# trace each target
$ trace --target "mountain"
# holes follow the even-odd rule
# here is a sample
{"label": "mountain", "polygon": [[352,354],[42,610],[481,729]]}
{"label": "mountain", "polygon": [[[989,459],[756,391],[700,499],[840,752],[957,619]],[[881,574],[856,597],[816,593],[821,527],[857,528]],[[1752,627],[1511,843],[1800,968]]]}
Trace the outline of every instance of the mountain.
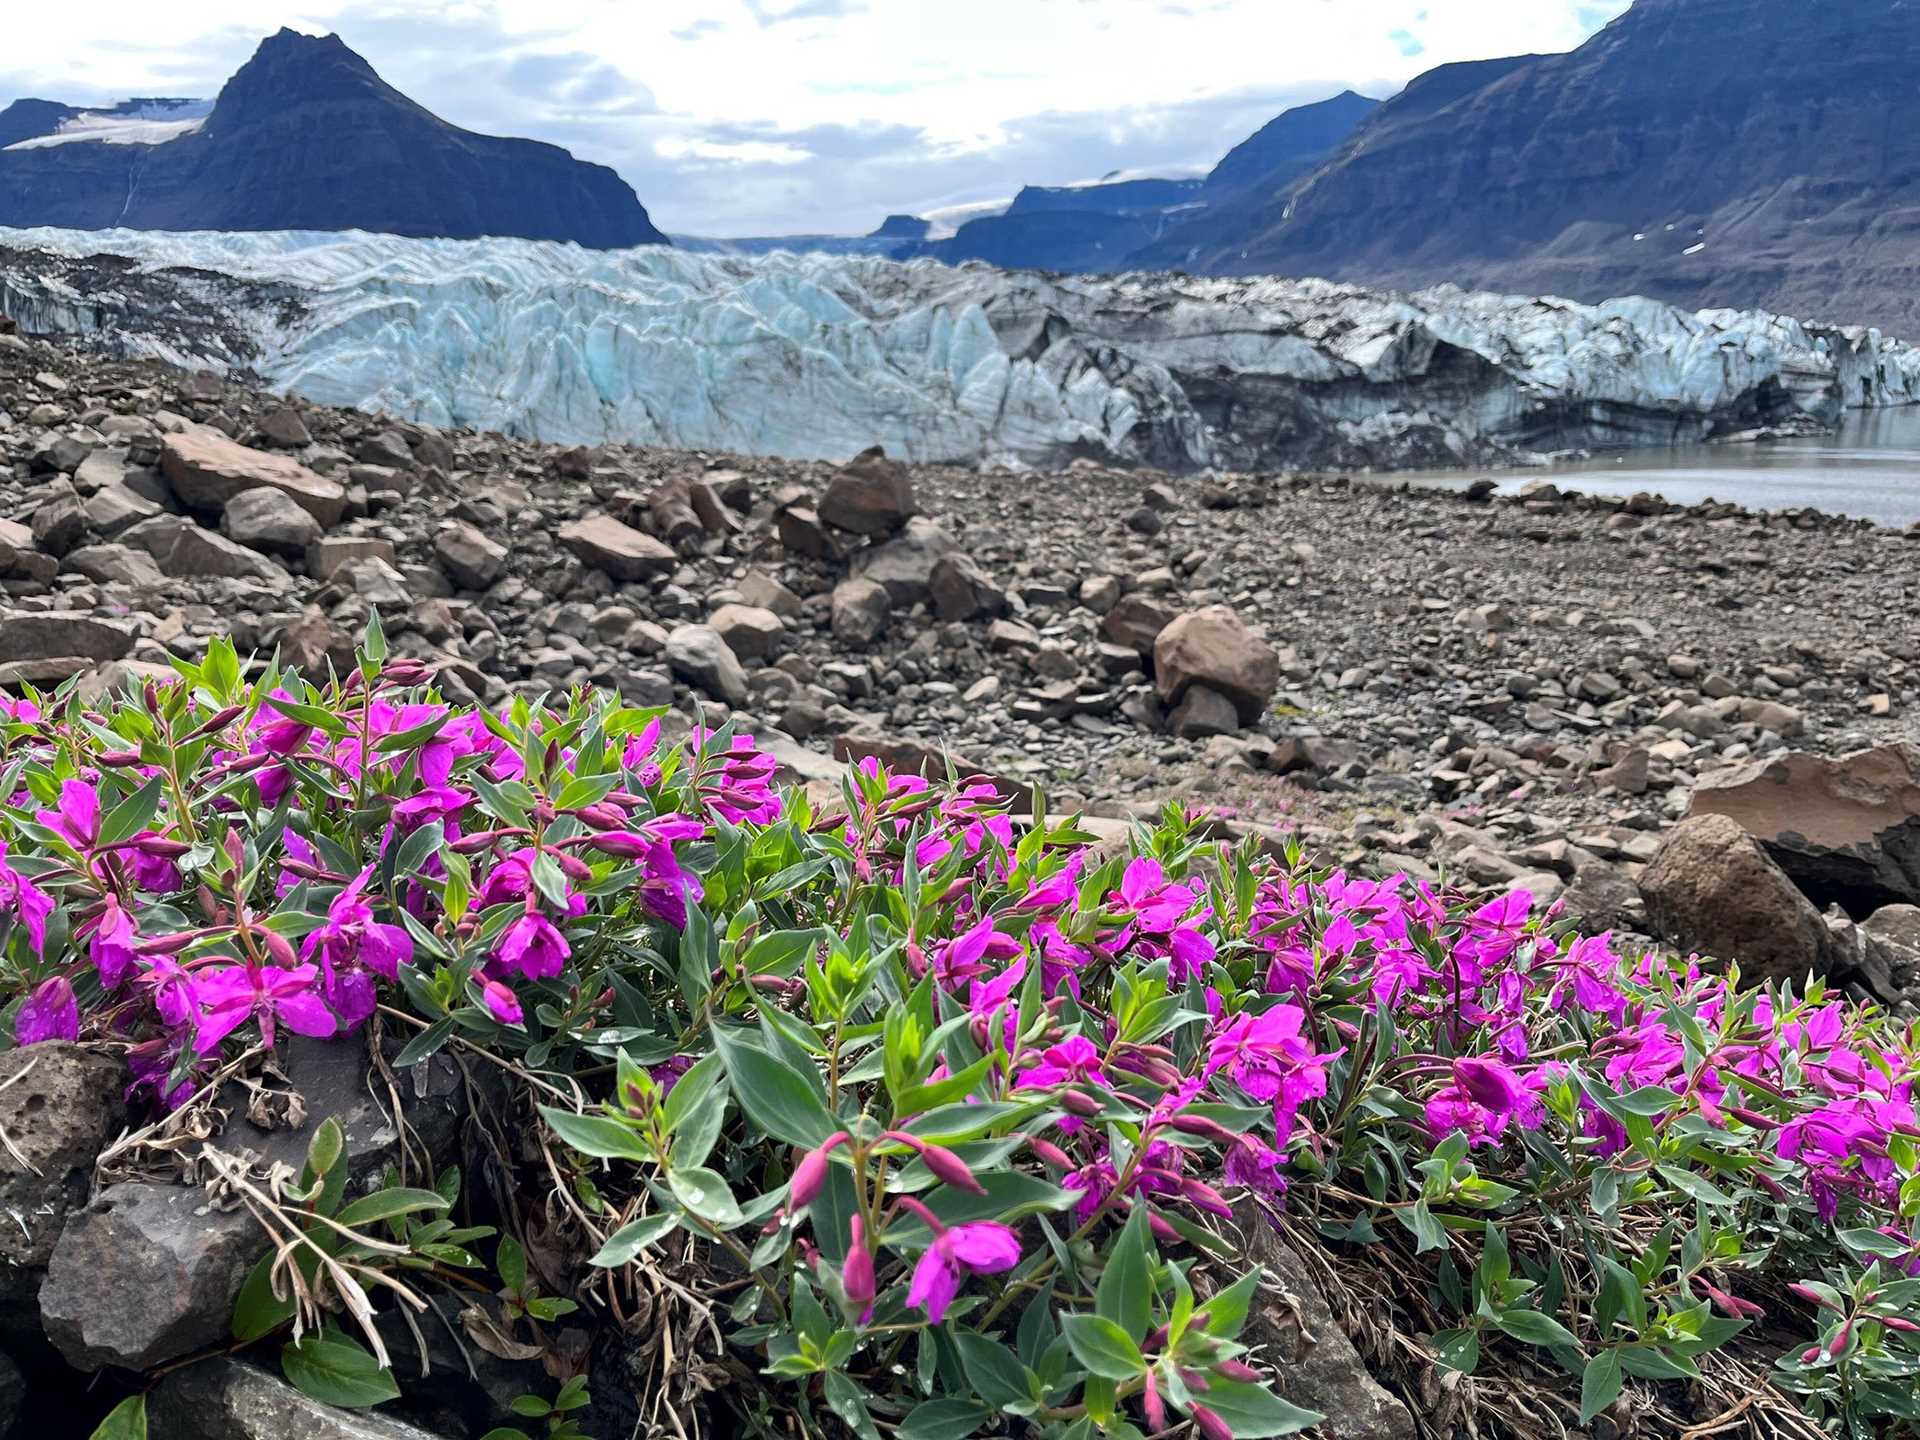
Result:
{"label": "mountain", "polygon": [[929,221],[913,215],[895,214],[887,216],[879,227],[866,235],[804,234],[728,238],[672,235],[673,245],[695,253],[754,256],[778,253],[802,254],[890,256],[904,246],[912,246],[923,240],[930,228]]}
{"label": "mountain", "polygon": [[1915,72],[1920,69],[1920,5],[1910,0],[1641,0],[1577,51],[1432,71],[1369,116],[1333,156],[1288,188],[1211,208],[1143,258],[1214,274],[1286,273],[1411,288],[1440,281],[1588,300],[1634,292],[1684,306],[1748,306],[1920,333],[1920,130],[1911,124]]}
{"label": "mountain", "polygon": [[1257,184],[1277,185],[1292,181],[1337,148],[1381,103],[1350,90],[1327,100],[1287,110],[1229,152],[1205,179],[1203,189],[1213,203]]}
{"label": "mountain", "polygon": [[190,101],[139,101],[107,111],[89,111],[42,100],[19,100],[0,113],[0,224],[88,229],[225,230],[360,230],[418,237],[502,236],[574,241],[596,249],[667,243],[625,181],[609,168],[579,161],[559,147],[533,141],[483,136],[451,126],[392,88],[336,35],[317,39],[285,29],[265,40],[209,106]]}
{"label": "mountain", "polygon": [[1136,178],[1062,187],[1023,186],[1005,212],[966,222],[951,237],[898,250],[897,258],[928,256],[950,263],[976,259],[1006,268],[1112,273],[1139,264],[1138,256],[1185,251],[1178,239],[1199,216],[1253,188],[1288,184],[1338,145],[1379,103],[1351,92],[1285,112],[1235,148],[1203,179]]}

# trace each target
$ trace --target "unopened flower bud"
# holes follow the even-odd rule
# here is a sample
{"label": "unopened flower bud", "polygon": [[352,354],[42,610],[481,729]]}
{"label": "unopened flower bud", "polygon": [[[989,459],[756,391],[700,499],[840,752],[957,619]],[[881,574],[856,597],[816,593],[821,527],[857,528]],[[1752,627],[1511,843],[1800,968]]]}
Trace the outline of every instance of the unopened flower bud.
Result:
{"label": "unopened flower bud", "polygon": [[1100,1114],[1104,1107],[1098,1099],[1083,1092],[1070,1090],[1063,1093],[1059,1097],[1062,1107],[1079,1116],[1090,1117]]}
{"label": "unopened flower bud", "polygon": [[1180,1233],[1173,1225],[1158,1214],[1150,1211],[1148,1217],[1149,1229],[1157,1239],[1164,1243],[1175,1244],[1180,1243],[1183,1238]]}
{"label": "unopened flower bud", "polygon": [[268,954],[275,964],[283,968],[291,969],[296,967],[299,963],[297,955],[289,940],[272,929],[261,929],[254,932],[259,935]]}
{"label": "unopened flower bud", "polygon": [[833,1150],[850,1139],[846,1131],[836,1133],[820,1146],[805,1153],[795,1166],[789,1185],[788,1202],[789,1208],[796,1211],[810,1204],[823,1187],[827,1176],[828,1158]]}
{"label": "unopened flower bud", "polygon": [[140,754],[136,751],[110,751],[101,753],[95,757],[97,765],[109,768],[129,768],[137,766],[142,763]]}
{"label": "unopened flower bud", "polygon": [[1206,1406],[1196,1403],[1190,1406],[1190,1414],[1200,1432],[1209,1440],[1234,1440],[1233,1432],[1220,1416]]}
{"label": "unopened flower bud", "polygon": [[872,1255],[866,1243],[862,1217],[857,1214],[849,1218],[850,1242],[841,1273],[842,1286],[849,1302],[862,1309],[862,1323],[870,1316],[876,1292],[875,1268]]}
{"label": "unopened flower bud", "polygon": [[1051,1169],[1059,1171],[1067,1171],[1075,1168],[1070,1157],[1058,1147],[1040,1137],[1028,1136],[1027,1141],[1028,1150],[1045,1165]]}
{"label": "unopened flower bud", "polygon": [[189,735],[189,739],[218,732],[240,715],[246,707],[239,705],[228,705],[211,716]]}
{"label": "unopened flower bud", "polygon": [[1208,1117],[1191,1113],[1183,1113],[1174,1117],[1170,1123],[1173,1129],[1225,1144],[1234,1144],[1238,1137],[1224,1126]]}
{"label": "unopened flower bud", "polygon": [[983,1195],[987,1192],[963,1160],[952,1151],[939,1146],[929,1144],[920,1147],[920,1157],[934,1175],[944,1183],[971,1194]]}
{"label": "unopened flower bud", "polygon": [[1828,1299],[1809,1287],[1796,1282],[1788,1285],[1789,1291],[1803,1300],[1819,1308],[1838,1308]]}
{"label": "unopened flower bud", "polygon": [[1150,1433],[1158,1433],[1167,1427],[1167,1418],[1165,1407],[1160,1395],[1154,1371],[1150,1368],[1146,1374],[1142,1395],[1143,1405]]}
{"label": "unopened flower bud", "polygon": [[1241,1361],[1229,1359],[1217,1362],[1214,1366],[1215,1373],[1227,1379],[1248,1383],[1260,1383],[1264,1378],[1259,1371]]}

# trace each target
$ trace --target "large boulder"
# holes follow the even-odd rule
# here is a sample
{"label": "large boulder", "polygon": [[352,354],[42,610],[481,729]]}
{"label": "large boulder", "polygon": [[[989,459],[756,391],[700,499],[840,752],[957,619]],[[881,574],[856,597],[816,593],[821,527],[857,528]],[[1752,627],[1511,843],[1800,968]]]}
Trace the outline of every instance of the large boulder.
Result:
{"label": "large boulder", "polygon": [[133,648],[134,636],[128,626],[81,611],[50,611],[33,613],[9,613],[0,619],[0,663],[45,661],[74,656],[97,664],[122,658]]}
{"label": "large boulder", "polygon": [[456,586],[470,591],[485,591],[506,574],[508,551],[469,522],[451,521],[435,535],[435,555],[445,573]]}
{"label": "large boulder", "polygon": [[1802,979],[1810,972],[1825,973],[1833,957],[1832,939],[1820,913],[1752,836],[1727,815],[1703,814],[1689,817],[1669,832],[1639,882],[1650,922],[1658,934],[1683,949],[1738,962],[1749,979]]}
{"label": "large boulder", "polygon": [[1006,594],[973,558],[962,552],[941,557],[933,566],[929,576],[929,587],[936,617],[943,621],[963,621],[998,616],[1006,611],[1008,604]]}
{"label": "large boulder", "polygon": [[887,587],[875,580],[863,577],[849,577],[834,588],[830,604],[830,623],[833,636],[844,644],[863,649],[872,644],[885,630],[892,603]]}
{"label": "large boulder", "polygon": [[277,587],[289,587],[292,583],[286,570],[268,557],[181,516],[162,515],[143,521],[124,532],[120,541],[148,552],[164,575],[174,578],[221,578],[257,581]]}
{"label": "large boulder", "polygon": [[347,1411],[316,1401],[277,1376],[255,1366],[221,1356],[171,1373],[151,1394],[148,1407],[150,1440],[439,1440],[429,1432],[374,1411]]}
{"label": "large boulder", "polygon": [[1782,753],[1703,775],[1693,793],[1691,814],[1726,816],[1757,838],[1776,862],[1817,905],[1836,903],[1860,918],[1885,905],[1920,903],[1920,752],[1905,745],[1890,745],[1833,758],[1804,753]]}
{"label": "large boulder", "polygon": [[606,514],[589,515],[562,528],[557,537],[560,544],[582,562],[603,572],[617,582],[635,582],[657,575],[671,574],[679,562],[676,552],[665,543]]}
{"label": "large boulder", "polygon": [[1160,634],[1175,619],[1175,611],[1147,594],[1133,593],[1119,598],[1106,612],[1102,621],[1102,631],[1114,642],[1127,648],[1144,657],[1152,654],[1154,645]]}
{"label": "large boulder", "polygon": [[69,1215],[87,1204],[96,1156],[124,1124],[124,1059],[65,1042],[45,1042],[0,1053],[0,1129],[12,1140],[12,1148],[0,1146],[0,1260],[0,1322],[34,1293]]}
{"label": "large boulder", "polygon": [[310,545],[322,537],[322,527],[311,514],[283,491],[263,486],[240,493],[229,500],[221,517],[221,529],[228,538],[251,549],[290,558],[304,557]]}
{"label": "large boulder", "polygon": [[918,512],[910,473],[904,464],[887,458],[880,446],[860,453],[832,478],[818,506],[819,519],[830,525],[863,536],[887,535],[899,530]]}
{"label": "large boulder", "polygon": [[1264,1288],[1255,1295],[1242,1336],[1275,1371],[1277,1392],[1292,1403],[1319,1412],[1326,1418],[1311,1432],[1322,1440],[1412,1440],[1418,1431],[1409,1408],[1375,1379],[1330,1306],[1324,1287],[1333,1277],[1320,1275],[1250,1204],[1242,1204],[1235,1215],[1247,1240],[1247,1256],[1279,1293]]}
{"label": "large boulder", "polygon": [[198,428],[164,438],[160,466],[176,497],[195,510],[218,513],[238,494],[264,486],[283,491],[325,528],[338,524],[345,514],[347,498],[343,485],[319,474],[287,456],[251,449],[211,429]]}
{"label": "large boulder", "polygon": [[933,521],[917,518],[910,521],[902,534],[884,543],[867,548],[854,557],[853,573],[885,585],[896,606],[906,607],[930,600],[932,572],[942,558],[954,553],[956,548],[953,539]]}
{"label": "large boulder", "polygon": [[1156,682],[1162,701],[1175,706],[1193,685],[1203,685],[1232,701],[1242,726],[1258,721],[1277,690],[1280,664],[1274,648],[1252,633],[1230,608],[1217,604],[1178,616],[1157,635],[1152,648]]}
{"label": "large boulder", "polygon": [[58,560],[52,555],[41,551],[34,532],[26,525],[10,520],[0,520],[0,577],[33,580],[43,584],[52,579],[59,566]]}
{"label": "large boulder", "polygon": [[771,610],[744,604],[727,604],[715,609],[708,622],[740,660],[757,663],[767,661],[779,646],[786,631],[785,623]]}
{"label": "large boulder", "polygon": [[718,631],[707,625],[682,625],[668,635],[664,653],[669,666],[675,675],[703,692],[732,706],[744,705],[749,697],[748,678],[739,660]]}
{"label": "large boulder", "polygon": [[148,1369],[228,1338],[233,1301],[247,1272],[269,1245],[267,1233],[248,1210],[221,1211],[211,1207],[203,1189],[129,1181],[109,1188],[67,1223],[53,1251],[38,1299],[46,1337],[72,1366],[88,1373],[111,1365],[130,1370]]}

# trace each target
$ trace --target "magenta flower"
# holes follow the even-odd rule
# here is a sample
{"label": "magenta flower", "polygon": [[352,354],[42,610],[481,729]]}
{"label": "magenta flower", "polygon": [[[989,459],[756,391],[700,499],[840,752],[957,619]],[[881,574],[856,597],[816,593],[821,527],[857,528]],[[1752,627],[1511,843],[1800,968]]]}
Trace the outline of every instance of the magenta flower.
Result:
{"label": "magenta flower", "polygon": [[1004,962],[1020,955],[1023,948],[1018,940],[996,932],[992,917],[984,916],[968,930],[946,942],[935,955],[933,965],[936,982],[949,991],[958,992],[963,985],[991,973],[995,962]]}
{"label": "magenta flower", "polygon": [[1268,1197],[1277,1197],[1286,1193],[1287,1183],[1282,1173],[1287,1159],[1283,1153],[1268,1146],[1254,1136],[1242,1134],[1227,1148],[1223,1168],[1224,1179],[1230,1185],[1243,1186]]}
{"label": "magenta flower", "polygon": [[79,1016],[76,998],[69,982],[63,976],[54,976],[38,985],[16,1013],[15,1040],[21,1046],[55,1040],[75,1041],[79,1034]]}
{"label": "magenta flower", "polygon": [[204,1009],[196,1039],[201,1054],[210,1053],[225,1037],[248,1020],[258,1021],[263,1045],[270,1049],[276,1044],[276,1025],[282,1023],[297,1034],[319,1037],[331,1036],[338,1030],[338,1021],[315,990],[319,969],[311,964],[286,969],[235,964],[199,975],[194,983]]}
{"label": "magenta flower", "polygon": [[489,979],[484,984],[482,996],[486,1008],[496,1021],[507,1026],[520,1027],[524,1026],[524,1014],[521,1002],[513,990],[498,980]]}
{"label": "magenta flower", "polygon": [[1100,1051],[1083,1035],[1073,1035],[1044,1051],[1039,1064],[1027,1070],[1020,1078],[1017,1088],[1041,1088],[1076,1083],[1084,1083],[1103,1087],[1108,1083],[1101,1067]]}
{"label": "magenta flower", "polygon": [[103,987],[109,991],[117,989],[134,967],[137,959],[133,946],[138,938],[132,916],[121,906],[116,898],[108,896],[105,908],[89,939],[89,956],[99,975]]}
{"label": "magenta flower", "polygon": [[1497,1144],[1510,1125],[1517,1124],[1524,1129],[1537,1129],[1545,1120],[1545,1107],[1529,1081],[1500,1061],[1464,1056],[1453,1061],[1451,1081],[1428,1099],[1425,1108],[1427,1124],[1436,1139],[1452,1132],[1466,1136],[1470,1147]]}
{"label": "magenta flower", "polygon": [[523,914],[505,929],[493,954],[490,968],[499,973],[517,973],[529,980],[549,979],[561,973],[571,952],[566,939],[550,921],[538,913]]}
{"label": "magenta flower", "polygon": [[849,1302],[859,1308],[859,1322],[864,1325],[872,1319],[876,1290],[875,1262],[865,1239],[863,1218],[856,1213],[849,1220],[850,1242],[841,1273],[842,1288]]}
{"label": "magenta flower", "polygon": [[32,880],[16,871],[6,860],[7,852],[4,842],[0,842],[0,911],[10,914],[26,929],[35,955],[44,957],[46,938],[46,925],[55,908],[54,902]]}
{"label": "magenta flower", "polygon": [[984,1275],[1008,1271],[1018,1264],[1022,1252],[1015,1231],[996,1222],[975,1222],[943,1228],[928,1212],[921,1215],[935,1231],[934,1240],[915,1267],[905,1303],[925,1309],[929,1324],[940,1324],[957,1293],[965,1274]]}
{"label": "magenta flower", "polygon": [[1292,1131],[1294,1117],[1303,1102],[1326,1094],[1325,1069],[1345,1051],[1316,1055],[1311,1041],[1303,1032],[1307,1013],[1297,1005],[1281,1002],[1256,1015],[1244,1011],[1234,1017],[1212,1040],[1204,1073],[1210,1076],[1224,1069],[1247,1095],[1274,1103],[1276,1136],[1283,1144]]}
{"label": "magenta flower", "polygon": [[77,780],[70,779],[62,783],[59,811],[41,810],[36,813],[36,819],[81,853],[93,851],[98,841],[100,801],[96,788]]}

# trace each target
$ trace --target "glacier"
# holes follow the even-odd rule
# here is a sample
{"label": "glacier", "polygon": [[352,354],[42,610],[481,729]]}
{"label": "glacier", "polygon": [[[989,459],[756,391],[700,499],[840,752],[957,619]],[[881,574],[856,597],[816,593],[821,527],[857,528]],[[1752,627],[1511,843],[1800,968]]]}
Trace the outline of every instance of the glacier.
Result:
{"label": "glacier", "polygon": [[615,252],[525,240],[421,240],[360,233],[184,233],[0,229],[0,307],[27,328],[187,364],[248,367],[283,391],[441,426],[485,428],[560,443],[628,443],[839,460],[873,444],[920,462],[1056,464],[1078,457],[1176,470],[1398,466],[1521,458],[1573,449],[1688,442],[1770,427],[1832,426],[1847,408],[1920,402],[1920,350],[1873,330],[1825,326],[1761,312],[1685,311],[1637,297],[1594,304],[1438,288],[1408,295],[1308,279],[1202,279],[1170,274],[1070,277],[845,255],[724,256],[650,247]]}

